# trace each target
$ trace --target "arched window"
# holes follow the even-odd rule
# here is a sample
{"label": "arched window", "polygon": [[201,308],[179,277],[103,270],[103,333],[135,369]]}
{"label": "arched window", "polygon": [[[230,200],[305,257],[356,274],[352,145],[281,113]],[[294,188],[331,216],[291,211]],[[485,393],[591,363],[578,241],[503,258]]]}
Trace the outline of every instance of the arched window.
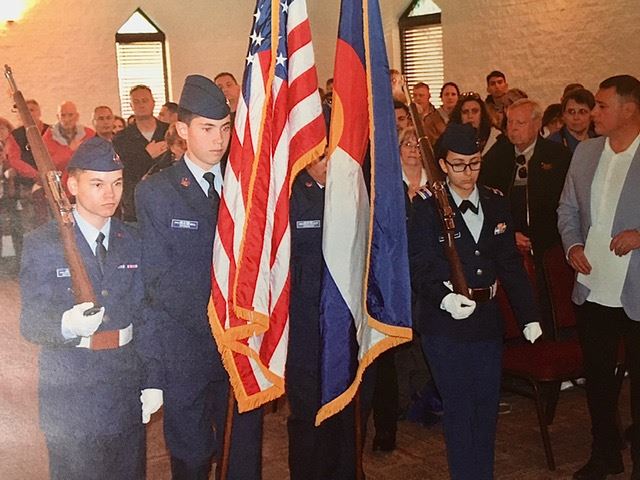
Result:
{"label": "arched window", "polygon": [[168,96],[167,67],[165,41],[165,35],[142,10],[137,9],[121,27],[116,34],[116,56],[118,72],[120,101],[122,117],[126,118],[133,113],[129,100],[129,91],[134,85],[143,84],[149,86],[153,94],[155,105],[154,115],[157,115],[161,107],[165,103]]}
{"label": "arched window", "polygon": [[399,23],[401,42],[402,66],[410,91],[417,82],[423,82],[429,85],[432,96],[431,102],[438,107],[441,103],[438,94],[444,82],[444,67],[441,18],[441,10],[432,0],[413,0],[400,18]]}

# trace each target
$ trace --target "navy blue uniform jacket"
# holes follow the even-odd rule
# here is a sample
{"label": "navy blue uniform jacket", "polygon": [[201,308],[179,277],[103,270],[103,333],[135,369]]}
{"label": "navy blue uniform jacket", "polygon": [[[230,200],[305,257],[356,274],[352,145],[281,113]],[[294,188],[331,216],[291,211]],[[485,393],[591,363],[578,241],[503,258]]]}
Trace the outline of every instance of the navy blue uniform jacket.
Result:
{"label": "navy blue uniform jacket", "polygon": [[20,275],[22,296],[21,331],[26,339],[42,346],[40,357],[40,416],[42,429],[49,435],[91,436],[116,434],[141,423],[140,389],[144,387],[143,363],[145,339],[144,326],[140,322],[143,293],[140,267],[141,247],[137,232],[116,219],[112,219],[104,277],[100,275],[96,258],[80,230],[76,226],[76,241],[86,266],[99,303],[105,307],[105,319],[97,331],[121,329],[133,322],[133,342],[116,349],[96,351],[76,347],[81,338],[66,340],[61,333],[61,316],[75,304],[67,263],[64,258],[57,225],[52,221],[36,229],[26,237]]}
{"label": "navy blue uniform jacket", "polygon": [[319,319],[321,287],[323,263],[322,250],[322,230],[324,206],[324,191],[306,171],[301,171],[293,184],[290,205],[291,243],[291,287],[289,347],[287,361],[287,370],[305,371],[315,379],[319,378],[320,334]]}
{"label": "navy blue uniform jacket", "polygon": [[[412,285],[417,301],[417,330],[422,334],[454,337],[463,340],[485,340],[502,336],[504,328],[496,300],[476,304],[476,311],[465,320],[454,320],[448,312],[440,309],[441,300],[451,291],[442,283],[450,279],[450,268],[443,249],[444,238],[435,200],[431,197],[425,200],[415,197],[413,214],[409,226],[409,249]],[[450,201],[456,212],[456,223],[455,244],[462,262],[465,276],[470,288],[487,288],[497,280],[503,285],[521,326],[539,320],[530,284],[519,253],[516,249],[509,204],[506,198],[486,187],[478,186],[484,217],[483,225],[478,243],[473,238],[451,196]]]}
{"label": "navy blue uniform jacket", "polygon": [[220,380],[226,377],[209,325],[207,310],[211,289],[211,271],[213,243],[217,219],[217,210],[211,203],[182,159],[174,165],[149,177],[138,185],[136,192],[136,203],[140,229],[143,240],[143,273],[147,307],[144,312],[149,322],[155,325],[156,345],[154,356],[162,374],[154,378],[156,387],[161,389],[170,384],[187,384],[194,388],[199,386],[198,380]]}

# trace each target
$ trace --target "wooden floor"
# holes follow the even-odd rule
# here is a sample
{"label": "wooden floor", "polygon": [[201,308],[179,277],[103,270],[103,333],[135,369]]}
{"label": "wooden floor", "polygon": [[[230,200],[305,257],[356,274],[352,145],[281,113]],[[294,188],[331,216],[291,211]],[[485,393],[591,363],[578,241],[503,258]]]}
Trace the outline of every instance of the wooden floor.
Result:
{"label": "wooden floor", "polygon": [[[17,283],[10,275],[0,275],[0,480],[47,479],[47,453],[37,421],[37,348],[21,339],[18,328],[19,308],[19,291]],[[496,478],[507,480],[524,480],[567,479],[588,457],[590,441],[584,391],[573,389],[562,393],[555,422],[549,429],[558,467],[554,473],[547,470],[533,405],[530,400],[514,396],[505,397],[512,405],[512,412],[499,417],[496,451]],[[371,453],[370,434],[365,448],[364,467],[368,480],[402,479],[448,479],[445,452],[440,426],[427,428],[402,421],[399,425],[398,448],[391,454]],[[286,405],[278,410],[265,416],[265,432],[263,452],[263,479],[268,480],[280,480],[288,477],[287,458]],[[162,436],[162,425],[158,414],[148,428],[148,478],[155,480],[169,479],[168,458]],[[628,386],[625,384],[621,406],[622,423],[628,425]],[[629,471],[629,453],[627,449],[625,459]],[[610,479],[623,479],[626,475],[619,475]]]}

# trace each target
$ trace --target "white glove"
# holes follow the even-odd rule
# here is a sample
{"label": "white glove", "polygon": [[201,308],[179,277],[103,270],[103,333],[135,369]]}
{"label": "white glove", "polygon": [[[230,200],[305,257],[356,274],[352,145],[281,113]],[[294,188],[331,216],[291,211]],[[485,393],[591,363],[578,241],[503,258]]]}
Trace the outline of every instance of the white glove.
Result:
{"label": "white glove", "polygon": [[78,337],[89,337],[96,331],[102,322],[105,310],[102,306],[99,311],[91,315],[85,316],[84,313],[95,305],[90,302],[85,302],[80,304],[75,305],[70,309],[64,312],[61,321],[61,333],[66,339],[70,339]]}
{"label": "white glove", "polygon": [[523,330],[523,334],[526,339],[532,343],[533,343],[542,335],[542,331],[539,322],[533,322],[526,324]]}
{"label": "white glove", "polygon": [[142,420],[143,424],[147,424],[150,420],[152,414],[156,412],[163,404],[163,391],[159,389],[151,388],[141,390],[140,400],[142,404]]}
{"label": "white glove", "polygon": [[469,299],[463,295],[455,293],[450,293],[444,297],[441,303],[440,308],[449,312],[454,319],[458,320],[465,319],[471,315],[474,311],[476,306],[476,302]]}

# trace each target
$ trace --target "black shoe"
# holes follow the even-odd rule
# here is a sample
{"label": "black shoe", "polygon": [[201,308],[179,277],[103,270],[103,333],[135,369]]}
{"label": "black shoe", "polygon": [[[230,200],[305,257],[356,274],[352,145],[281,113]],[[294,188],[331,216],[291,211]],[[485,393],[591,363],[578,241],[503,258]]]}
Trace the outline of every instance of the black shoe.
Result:
{"label": "black shoe", "polygon": [[624,472],[624,466],[621,458],[611,462],[607,462],[600,458],[594,457],[592,456],[585,465],[573,474],[573,480],[605,480],[609,474],[618,474]]}
{"label": "black shoe", "polygon": [[396,447],[396,441],[395,434],[386,434],[382,435],[376,435],[373,440],[373,444],[372,447],[373,451],[392,452]]}

